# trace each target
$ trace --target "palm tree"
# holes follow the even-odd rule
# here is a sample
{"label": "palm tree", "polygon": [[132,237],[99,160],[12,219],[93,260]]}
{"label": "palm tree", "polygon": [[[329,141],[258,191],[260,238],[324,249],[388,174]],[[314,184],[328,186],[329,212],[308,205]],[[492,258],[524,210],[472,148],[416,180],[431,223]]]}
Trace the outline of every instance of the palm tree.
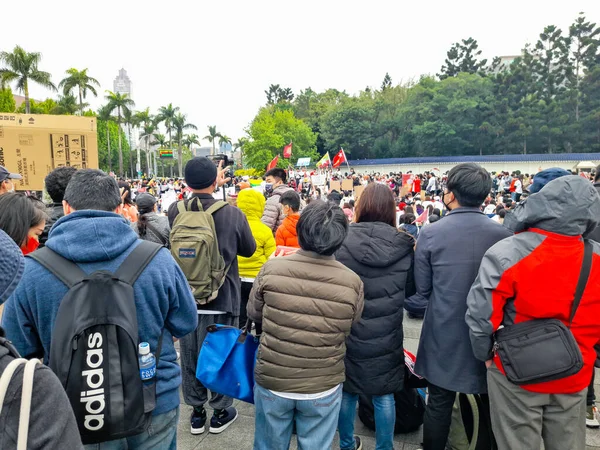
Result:
{"label": "palm tree", "polygon": [[189,147],[187,148],[191,150],[192,145],[201,145],[199,138],[196,134],[188,134],[190,135],[186,135],[182,142],[184,146]]}
{"label": "palm tree", "polygon": [[58,103],[56,107],[52,109],[51,114],[64,115],[74,115],[79,109],[80,111],[82,107],[89,106],[87,103],[78,105],[76,97],[70,94],[65,95],[60,97]]}
{"label": "palm tree", "polygon": [[[159,134],[154,134],[154,139],[151,143],[150,145],[158,145],[158,149],[165,148],[167,147],[168,141],[165,135],[158,133]],[[162,172],[163,177],[164,175],[164,164],[161,160]]]}
{"label": "palm tree", "polygon": [[[127,129],[127,135],[129,144],[130,166],[130,170],[133,178],[135,178],[134,170],[133,157],[133,149],[131,137],[131,130],[138,125],[137,118],[134,112],[131,111],[131,109],[125,109],[123,112],[123,122]],[[137,164],[140,164],[139,152],[138,150],[137,160]]]}
{"label": "palm tree", "polygon": [[108,104],[99,108],[98,113],[98,118],[101,120],[106,121],[107,129],[107,157],[108,161],[109,173],[112,172],[112,159],[110,143],[110,123],[113,119],[111,113],[113,112],[109,109]]}
{"label": "palm tree", "polygon": [[239,149],[242,163],[243,165],[243,162],[244,148],[248,141],[248,139],[243,137],[236,140],[238,141],[233,144],[234,150],[235,150]]}
{"label": "palm tree", "polygon": [[173,120],[180,109],[179,107],[173,107],[171,103],[165,107],[160,107],[158,113],[156,120],[158,124],[163,122],[167,130],[169,137],[170,145],[172,145],[172,140]]}
{"label": "palm tree", "polygon": [[142,134],[140,137],[140,143],[144,140],[144,146],[146,153],[147,170],[147,174],[149,174],[154,171],[152,171],[152,164],[150,152],[150,142],[152,139],[152,137],[157,130],[158,125],[156,122],[156,117],[152,116],[148,107],[145,110],[139,111],[134,114],[138,123],[142,128]]}
{"label": "palm tree", "polygon": [[212,143],[212,155],[215,155],[215,147],[216,139],[222,137],[220,133],[216,131],[216,126],[208,126],[209,132],[209,134],[203,138],[206,139]]}
{"label": "palm tree", "polygon": [[127,94],[115,93],[107,91],[106,99],[108,102],[107,108],[108,107],[111,114],[116,108],[117,112],[117,122],[119,126],[118,140],[119,152],[119,176],[123,176],[123,165],[122,138],[120,130],[122,120],[122,113],[135,105],[134,101],[129,98]]}
{"label": "palm tree", "polygon": [[221,135],[219,139],[219,145],[222,146],[225,144],[231,144],[232,142],[231,138],[225,135]]}
{"label": "palm tree", "polygon": [[51,77],[50,73],[38,70],[38,65],[41,60],[41,53],[37,52],[29,53],[19,46],[16,46],[12,52],[0,52],[0,62],[4,63],[6,67],[0,69],[0,80],[4,83],[9,83],[16,80],[17,90],[23,93],[25,97],[25,113],[30,114],[29,82],[34,82],[48,89],[56,90],[55,86],[51,81]]}
{"label": "palm tree", "polygon": [[197,130],[197,127],[195,125],[185,122],[187,118],[185,114],[178,113],[172,120],[172,125],[175,130],[178,144],[178,163],[179,177],[183,177],[183,169],[182,150],[182,146],[183,134],[184,130],[189,129]]}
{"label": "palm tree", "polygon": [[59,84],[59,88],[63,89],[64,95],[70,94],[75,88],[78,91],[80,115],[83,115],[84,104],[83,101],[87,96],[88,90],[97,98],[97,92],[94,86],[100,87],[100,83],[94,78],[87,76],[87,68],[80,71],[74,68],[66,70],[67,77],[62,80]]}

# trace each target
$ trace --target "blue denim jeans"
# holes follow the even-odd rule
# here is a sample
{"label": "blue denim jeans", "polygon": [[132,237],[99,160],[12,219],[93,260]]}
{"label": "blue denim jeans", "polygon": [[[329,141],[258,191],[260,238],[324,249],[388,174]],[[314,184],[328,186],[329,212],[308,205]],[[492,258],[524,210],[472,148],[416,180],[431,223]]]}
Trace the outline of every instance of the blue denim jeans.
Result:
{"label": "blue denim jeans", "polygon": [[255,407],[255,431],[254,450],[289,450],[293,425],[295,421],[299,450],[307,450],[326,449],[330,448],[335,435],[342,395],[341,385],[333,394],[323,398],[314,400],[291,400],[276,395],[256,384],[254,389]]}
{"label": "blue denim jeans", "polygon": [[179,406],[171,411],[151,417],[151,422],[147,430],[142,433],[132,437],[95,444],[91,444],[84,446],[85,450],[145,450],[149,449],[158,450],[177,450],[177,428],[179,417]]}
{"label": "blue denim jeans", "polygon": [[[376,430],[376,450],[393,450],[394,446],[393,441],[396,415],[394,394],[379,396],[373,396],[374,414]],[[355,417],[359,395],[343,392],[342,404],[340,412],[338,426],[340,438],[340,448],[343,450],[355,450],[354,429]]]}

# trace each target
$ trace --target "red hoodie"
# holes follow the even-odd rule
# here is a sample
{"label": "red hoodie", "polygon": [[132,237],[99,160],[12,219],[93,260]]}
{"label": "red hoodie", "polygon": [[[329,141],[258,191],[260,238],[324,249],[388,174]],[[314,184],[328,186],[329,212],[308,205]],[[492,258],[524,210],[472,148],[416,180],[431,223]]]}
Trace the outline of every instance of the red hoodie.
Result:
{"label": "red hoodie", "polygon": [[287,216],[283,221],[281,226],[277,229],[276,236],[276,246],[286,246],[291,247],[300,248],[298,243],[296,226],[300,215],[296,213]]}

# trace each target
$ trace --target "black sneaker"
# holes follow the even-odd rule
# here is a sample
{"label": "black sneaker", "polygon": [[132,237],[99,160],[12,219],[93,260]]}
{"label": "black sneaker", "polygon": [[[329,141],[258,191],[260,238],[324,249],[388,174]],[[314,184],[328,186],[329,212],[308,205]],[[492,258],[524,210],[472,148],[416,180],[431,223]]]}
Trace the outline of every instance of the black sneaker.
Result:
{"label": "black sneaker", "polygon": [[236,408],[230,407],[225,409],[219,410],[215,410],[213,415],[211,421],[209,432],[213,434],[218,434],[224,431],[237,419],[238,415]]}
{"label": "black sneaker", "polygon": [[197,435],[205,433],[205,427],[207,416],[205,409],[202,407],[198,408],[194,408],[191,417],[191,435]]}

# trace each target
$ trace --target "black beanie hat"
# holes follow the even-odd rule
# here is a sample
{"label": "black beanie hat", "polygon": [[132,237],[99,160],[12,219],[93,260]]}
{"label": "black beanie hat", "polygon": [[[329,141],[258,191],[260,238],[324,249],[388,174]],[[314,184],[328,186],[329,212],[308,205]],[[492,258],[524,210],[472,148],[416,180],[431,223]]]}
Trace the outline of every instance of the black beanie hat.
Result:
{"label": "black beanie hat", "polygon": [[186,164],[184,174],[186,182],[191,189],[204,189],[211,186],[215,181],[217,177],[217,167],[213,161],[205,157],[195,157]]}

